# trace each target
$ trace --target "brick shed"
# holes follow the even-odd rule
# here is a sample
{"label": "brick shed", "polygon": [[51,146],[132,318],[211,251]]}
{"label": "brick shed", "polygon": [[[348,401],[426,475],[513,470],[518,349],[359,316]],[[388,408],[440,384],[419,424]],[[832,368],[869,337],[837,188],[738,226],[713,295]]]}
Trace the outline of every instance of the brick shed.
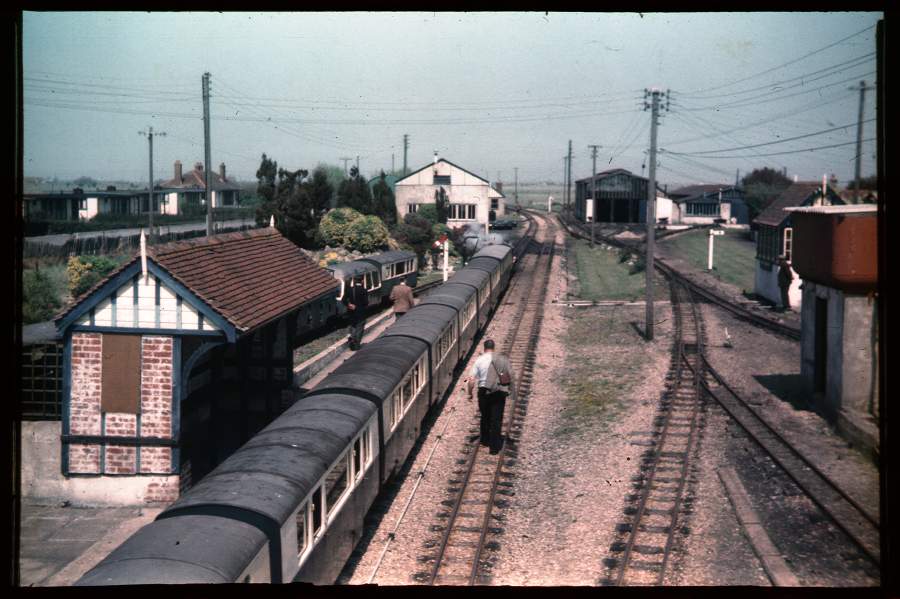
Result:
{"label": "brick shed", "polygon": [[139,253],[96,285],[55,318],[64,346],[60,469],[63,480],[54,493],[76,503],[124,505],[173,501],[182,490],[205,474],[286,408],[292,379],[292,355],[297,338],[333,316],[338,283],[272,227],[148,247],[145,259]]}

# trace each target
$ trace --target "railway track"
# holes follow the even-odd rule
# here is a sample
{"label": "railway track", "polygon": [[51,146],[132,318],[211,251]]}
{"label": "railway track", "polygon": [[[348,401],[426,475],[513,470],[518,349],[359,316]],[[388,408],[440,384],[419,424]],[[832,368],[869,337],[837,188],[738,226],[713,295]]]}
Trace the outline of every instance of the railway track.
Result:
{"label": "railway track", "polygon": [[704,335],[703,324],[689,288],[675,282],[671,287],[675,340],[666,391],[660,404],[648,442],[651,448],[644,452],[639,474],[633,479],[634,493],[625,498],[628,503],[624,514],[630,517],[617,527],[618,537],[611,547],[612,556],[605,561],[608,569],[606,578],[600,581],[601,585],[630,586],[662,585],[678,530],[694,457],[705,420],[704,416],[705,398],[701,387]]}
{"label": "railway track", "polygon": [[[654,267],[669,278],[677,280],[683,285],[690,288],[692,292],[717,305],[727,310],[739,318],[750,323],[791,339],[799,340],[801,332],[795,327],[789,326],[758,314],[741,305],[728,300],[699,285],[657,258],[654,262]],[[640,247],[640,242],[634,243],[627,243],[620,240],[600,235],[595,235],[595,240],[644,255],[644,251]],[[583,239],[590,239],[589,235],[575,228],[573,224],[564,222],[560,217],[561,224],[571,235]]]}
{"label": "railway track", "polygon": [[819,506],[875,563],[880,565],[880,524],[878,516],[863,507],[840,487],[763,419],[761,415],[742,398],[704,358],[695,372],[704,388],[747,433],[759,447],[763,449],[815,504]]}
{"label": "railway track", "polygon": [[[462,449],[466,456],[450,481],[453,497],[443,502],[450,510],[441,514],[447,520],[441,523],[442,533],[433,555],[426,558],[431,564],[430,571],[417,577],[432,585],[463,585],[486,584],[490,581],[484,549],[492,546],[488,539],[501,531],[494,525],[499,518],[493,508],[504,506],[505,501],[497,496],[511,495],[510,467],[514,465],[518,442],[527,409],[537,342],[554,254],[554,230],[545,235],[551,241],[531,242],[535,257],[532,263],[521,268],[526,275],[516,279],[505,296],[504,305],[515,305],[515,314],[510,321],[512,326],[502,343],[502,350],[509,358],[515,374],[515,389],[504,415],[505,443],[499,454],[491,455],[474,439]],[[471,432],[478,431],[477,421]]]}

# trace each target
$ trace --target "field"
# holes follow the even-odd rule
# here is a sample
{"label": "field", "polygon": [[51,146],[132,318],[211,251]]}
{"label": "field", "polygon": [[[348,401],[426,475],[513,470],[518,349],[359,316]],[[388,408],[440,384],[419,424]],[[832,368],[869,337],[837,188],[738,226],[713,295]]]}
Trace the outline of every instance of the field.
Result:
{"label": "field", "polygon": [[[714,266],[713,273],[718,279],[748,291],[752,291],[754,287],[756,244],[747,238],[745,231],[727,229],[725,235],[715,237],[714,245]],[[672,256],[683,259],[698,269],[706,270],[708,263],[708,233],[704,230],[679,235],[659,241],[661,245],[665,245]]]}
{"label": "field", "polygon": [[[573,240],[569,249],[570,254],[569,263],[570,274],[575,274],[578,281],[577,297],[584,300],[611,300],[634,301],[645,299],[645,271],[631,273],[632,268],[629,263],[634,261],[621,262],[619,249],[597,242],[592,250],[588,242],[583,240]],[[654,295],[657,300],[669,300],[668,288],[663,279],[657,274],[655,280]]]}

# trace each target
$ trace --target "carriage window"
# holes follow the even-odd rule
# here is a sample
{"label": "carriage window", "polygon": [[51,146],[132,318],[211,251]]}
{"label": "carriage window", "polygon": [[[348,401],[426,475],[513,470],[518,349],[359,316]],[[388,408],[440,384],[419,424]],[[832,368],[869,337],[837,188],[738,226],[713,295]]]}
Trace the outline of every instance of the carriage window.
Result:
{"label": "carriage window", "polygon": [[414,396],[412,376],[408,376],[403,386],[404,403],[407,407],[412,401],[413,396]]}
{"label": "carriage window", "polygon": [[398,387],[392,395],[392,413],[391,418],[392,430],[399,423],[402,413],[402,387]]}
{"label": "carriage window", "polygon": [[364,462],[364,457],[362,453],[362,437],[358,437],[353,444],[353,466],[355,475],[357,479],[361,478],[363,471],[362,466]]}
{"label": "carriage window", "polygon": [[343,279],[341,279],[340,282],[340,286],[338,295],[335,299],[339,301],[342,300],[344,293],[345,283]]}
{"label": "carriage window", "polygon": [[347,453],[344,453],[338,461],[326,475],[325,485],[327,506],[330,514],[333,505],[334,507],[347,492],[349,484],[349,470],[348,472],[349,461]]}
{"label": "carriage window", "polygon": [[301,557],[305,552],[308,546],[308,537],[307,532],[309,517],[309,506],[307,502],[304,502],[301,506],[297,514],[296,520],[297,528],[298,552],[298,557]]}
{"label": "carriage window", "polygon": [[372,462],[373,458],[373,451],[371,443],[371,435],[372,425],[363,432],[363,451],[365,459],[364,461],[366,466],[367,466]]}
{"label": "carriage window", "polygon": [[322,501],[322,488],[318,486],[312,495],[312,502],[311,506],[312,512],[312,531],[313,535],[319,535],[321,531],[322,527],[323,506]]}

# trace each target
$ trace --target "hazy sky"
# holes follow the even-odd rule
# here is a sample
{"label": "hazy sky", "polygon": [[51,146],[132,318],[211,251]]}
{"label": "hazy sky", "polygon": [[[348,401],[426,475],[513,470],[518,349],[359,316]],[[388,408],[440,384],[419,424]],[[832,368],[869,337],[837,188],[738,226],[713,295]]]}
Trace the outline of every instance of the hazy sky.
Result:
{"label": "hazy sky", "polygon": [[[640,173],[649,141],[650,113],[643,110],[643,89],[654,86],[671,90],[669,109],[659,121],[660,183],[729,182],[758,166],[786,167],[789,175],[811,180],[834,172],[843,184],[854,175],[855,144],[798,152],[855,141],[859,93],[848,88],[875,81],[875,25],[883,13],[645,13],[221,13],[25,12],[23,20],[25,176],[147,180],[149,144],[138,132],[150,126],[168,135],[154,140],[154,178],[170,179],[176,158],[188,168],[203,157],[201,77],[211,73],[212,164],[226,163],[229,175],[252,180],[264,152],[285,168],[310,168],[321,162],[342,165],[341,157],[359,158],[365,175],[403,163],[402,134],[409,134],[409,169],[429,163],[434,152],[479,175],[511,183],[517,166],[519,181],[562,180],[568,139],[573,141],[573,179],[591,175],[590,144],[600,144],[596,169],[619,167]],[[874,140],[863,144],[863,175],[874,173]],[[866,94],[865,119],[875,119],[875,93]],[[864,139],[875,138],[875,120],[864,124]]]}

